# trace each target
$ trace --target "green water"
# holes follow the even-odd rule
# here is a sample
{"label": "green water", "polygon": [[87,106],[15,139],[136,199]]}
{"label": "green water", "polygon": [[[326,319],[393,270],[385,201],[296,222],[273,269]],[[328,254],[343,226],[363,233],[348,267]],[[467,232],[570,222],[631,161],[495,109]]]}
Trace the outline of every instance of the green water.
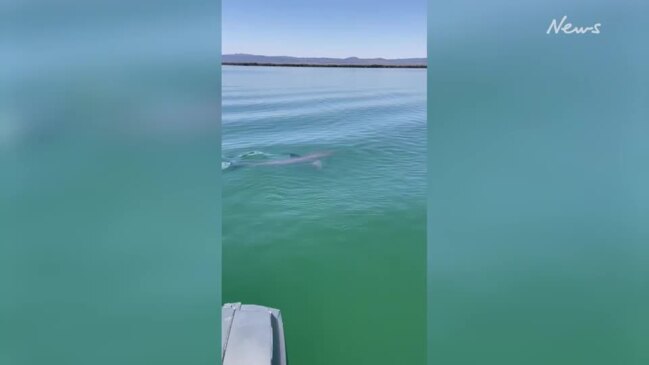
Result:
{"label": "green water", "polygon": [[[425,228],[426,70],[223,67],[223,156],[225,160],[269,161],[286,158],[289,153],[305,156],[314,151],[330,151],[332,155],[322,159],[321,169],[311,165],[262,166],[226,169],[223,174],[223,301],[259,304],[279,308],[283,315],[290,364],[422,364],[425,360]],[[243,155],[257,151],[253,157]]]}

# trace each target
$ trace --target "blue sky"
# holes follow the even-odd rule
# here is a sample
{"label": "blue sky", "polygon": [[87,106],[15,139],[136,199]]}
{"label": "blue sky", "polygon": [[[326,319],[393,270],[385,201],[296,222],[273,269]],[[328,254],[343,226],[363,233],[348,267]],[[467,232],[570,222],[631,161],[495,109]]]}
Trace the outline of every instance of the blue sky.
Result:
{"label": "blue sky", "polygon": [[426,0],[222,0],[222,50],[223,54],[246,53],[266,55],[283,55],[305,57],[380,57],[391,58],[426,57]]}

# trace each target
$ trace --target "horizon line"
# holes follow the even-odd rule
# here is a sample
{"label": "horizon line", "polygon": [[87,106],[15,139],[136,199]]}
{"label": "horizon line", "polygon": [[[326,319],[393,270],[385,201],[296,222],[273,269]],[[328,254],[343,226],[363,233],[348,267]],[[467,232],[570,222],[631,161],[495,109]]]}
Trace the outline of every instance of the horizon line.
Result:
{"label": "horizon line", "polygon": [[396,65],[374,64],[361,65],[357,64],[320,64],[314,63],[310,64],[282,63],[269,63],[247,62],[222,62],[221,65],[226,66],[237,66],[252,67],[256,66],[269,67],[305,67],[328,68],[394,68],[417,69],[426,69],[428,64],[412,64]]}
{"label": "horizon line", "polygon": [[345,59],[381,59],[388,60],[411,59],[427,59],[427,56],[419,57],[398,57],[394,58],[378,57],[368,57],[348,56],[344,57],[322,56],[300,56],[278,55],[258,54],[252,53],[238,52],[233,53],[221,53],[221,56],[244,55],[254,56],[271,57],[280,57],[303,58],[322,58]]}

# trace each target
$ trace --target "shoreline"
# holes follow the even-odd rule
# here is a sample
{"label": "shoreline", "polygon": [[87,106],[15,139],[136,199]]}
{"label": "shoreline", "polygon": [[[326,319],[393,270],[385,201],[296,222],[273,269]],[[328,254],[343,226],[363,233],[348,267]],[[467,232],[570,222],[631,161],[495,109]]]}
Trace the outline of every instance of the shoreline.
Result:
{"label": "shoreline", "polygon": [[222,62],[221,64],[225,66],[242,66],[255,67],[253,66],[264,67],[319,67],[342,68],[401,68],[422,69],[426,69],[428,65],[385,65],[377,64],[365,65],[343,64],[288,64],[268,63],[246,62]]}

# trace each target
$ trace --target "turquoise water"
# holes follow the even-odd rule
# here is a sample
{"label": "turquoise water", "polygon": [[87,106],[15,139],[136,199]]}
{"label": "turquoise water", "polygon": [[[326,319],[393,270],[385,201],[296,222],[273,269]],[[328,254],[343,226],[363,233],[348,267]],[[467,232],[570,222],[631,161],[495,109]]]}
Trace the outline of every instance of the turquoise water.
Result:
{"label": "turquoise water", "polygon": [[422,364],[425,358],[425,348],[426,86],[426,70],[289,68],[224,66],[223,71],[223,160],[238,165],[289,159],[320,151],[331,153],[315,166],[308,161],[303,164],[231,167],[223,170],[223,300],[266,305],[282,309],[285,323],[289,358],[292,365],[309,364]]}

